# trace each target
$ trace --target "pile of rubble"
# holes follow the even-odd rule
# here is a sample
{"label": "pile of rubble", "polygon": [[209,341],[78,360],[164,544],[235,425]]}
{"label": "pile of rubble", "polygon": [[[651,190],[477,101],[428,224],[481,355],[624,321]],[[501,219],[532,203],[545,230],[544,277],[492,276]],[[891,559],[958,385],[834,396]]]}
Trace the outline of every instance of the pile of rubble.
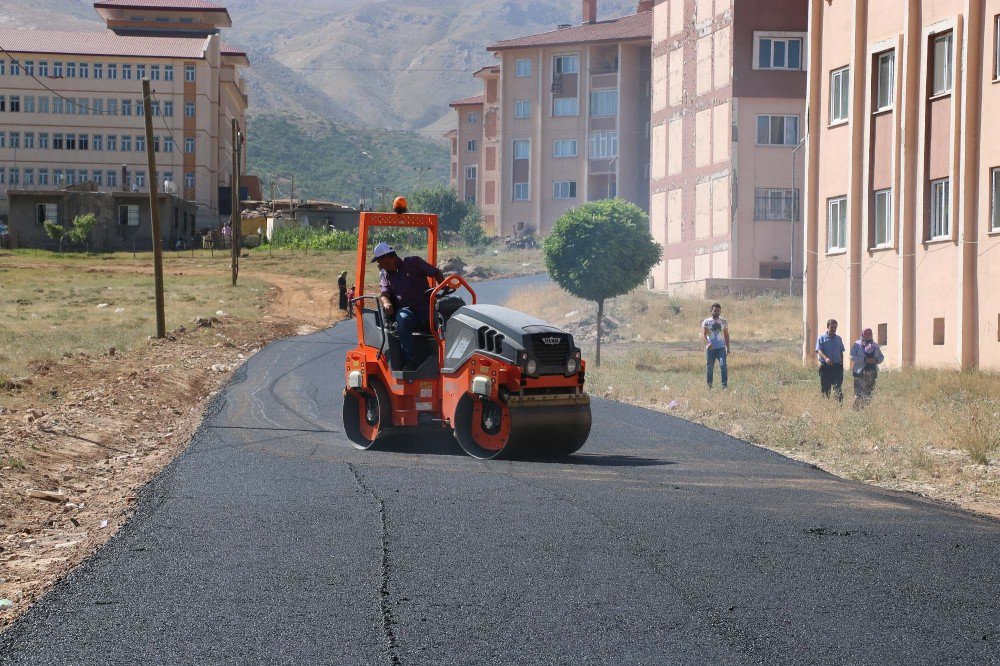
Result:
{"label": "pile of rubble", "polygon": [[445,275],[455,274],[472,279],[488,279],[494,276],[494,272],[484,267],[476,265],[467,265],[461,258],[456,256],[447,259],[439,263],[439,267]]}
{"label": "pile of rubble", "polygon": [[[568,321],[559,326],[573,335],[575,341],[594,341],[597,337],[597,331],[596,327],[597,319],[596,315],[589,315],[578,319],[579,313],[575,311],[567,314]],[[601,342],[616,342],[625,339],[619,332],[624,326],[621,322],[613,317],[605,315],[603,319]]]}

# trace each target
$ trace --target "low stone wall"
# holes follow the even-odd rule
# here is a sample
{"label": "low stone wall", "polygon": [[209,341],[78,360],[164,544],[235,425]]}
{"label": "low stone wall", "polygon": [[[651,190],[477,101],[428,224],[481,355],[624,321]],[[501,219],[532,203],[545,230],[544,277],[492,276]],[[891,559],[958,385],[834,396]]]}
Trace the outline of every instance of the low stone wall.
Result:
{"label": "low stone wall", "polygon": [[[752,278],[736,279],[711,278],[702,280],[696,280],[670,284],[665,291],[671,296],[689,298],[715,299],[736,296],[754,296],[770,293],[788,294],[789,286],[789,280]],[[792,282],[793,294],[800,296],[803,292],[802,280],[798,279]]]}

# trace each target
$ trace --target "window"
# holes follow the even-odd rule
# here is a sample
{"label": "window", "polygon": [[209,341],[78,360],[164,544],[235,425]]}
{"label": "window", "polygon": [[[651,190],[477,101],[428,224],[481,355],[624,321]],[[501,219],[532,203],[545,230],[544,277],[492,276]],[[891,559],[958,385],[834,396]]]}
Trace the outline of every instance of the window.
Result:
{"label": "window", "polygon": [[184,141],[184,153],[195,153],[195,138],[191,137],[186,137]]}
{"label": "window", "polygon": [[20,65],[18,60],[12,60],[10,64],[10,76],[20,76]]}
{"label": "window", "polygon": [[58,61],[53,63],[53,78],[63,78],[63,63]]}
{"label": "window", "polygon": [[117,187],[117,172],[113,170],[107,170],[105,176],[106,174],[106,183],[109,188],[113,187]]}
{"label": "window", "polygon": [[5,167],[0,167],[0,185],[4,184],[5,182]]}
{"label": "window", "polygon": [[574,96],[573,98],[555,98],[553,101],[553,116],[559,117],[576,116],[579,114],[579,100]]}
{"label": "window", "polygon": [[151,113],[154,117],[161,115],[160,104],[158,101],[153,101],[150,105]]}
{"label": "window", "polygon": [[20,148],[20,132],[9,132],[9,148]]}
{"label": "window", "polygon": [[47,96],[40,96],[38,99],[38,113],[49,114],[49,104],[50,98]]}
{"label": "window", "polygon": [[932,95],[951,93],[953,84],[953,34],[949,32],[933,37],[933,76]]}
{"label": "window", "polygon": [[465,166],[465,180],[477,180],[477,170],[478,172],[477,166]]}
{"label": "window", "polygon": [[172,117],[174,114],[174,102],[170,101],[165,101],[163,104],[163,115],[167,117]]}
{"label": "window", "polygon": [[468,112],[467,117],[467,124],[473,125],[478,123],[478,115],[474,112]]}
{"label": "window", "polygon": [[77,150],[77,139],[75,134],[69,133],[65,135],[65,150]]}
{"label": "window", "polygon": [[831,82],[830,91],[830,124],[842,122],[848,120],[849,82],[849,68],[845,67],[831,72],[830,78]]}
{"label": "window", "polygon": [[114,116],[118,115],[118,100],[114,98],[107,99],[106,110],[107,115]]}
{"label": "window", "polygon": [[131,137],[126,135],[121,136],[121,140],[120,144],[122,152],[131,152],[132,148]]}
{"label": "window", "polygon": [[174,150],[174,142],[172,136],[168,136],[164,138],[164,152],[168,153],[172,153]]}
{"label": "window", "polygon": [[146,152],[146,140],[144,136],[135,136],[135,150],[138,152]]}
{"label": "window", "polygon": [[60,150],[64,149],[64,135],[61,133],[53,133],[53,150]]}
{"label": "window", "polygon": [[144,115],[144,107],[142,99],[135,101],[134,106],[135,115],[140,117]]}
{"label": "window", "polygon": [[132,68],[131,64],[123,63],[121,67],[122,80],[128,80],[132,79]]}
{"label": "window", "polygon": [[98,186],[102,185],[103,176],[102,172],[98,170],[94,170],[92,173],[92,181]]}
{"label": "window", "polygon": [[611,90],[600,90],[591,92],[590,101],[591,108],[590,112],[592,116],[601,117],[610,117],[617,116],[618,112],[618,89]]}
{"label": "window", "polygon": [[121,115],[126,116],[132,116],[132,101],[129,99],[121,99]]}
{"label": "window", "polygon": [[49,76],[49,66],[48,61],[39,61],[38,68],[38,74],[40,78]]}
{"label": "window", "polygon": [[1000,168],[993,168],[991,171],[991,214],[990,231],[1000,231]]}
{"label": "window", "polygon": [[950,225],[950,178],[936,180],[931,182],[930,240],[948,238],[951,234]]}
{"label": "window", "polygon": [[158,136],[154,136],[153,139],[153,148],[154,152],[160,152],[161,142],[160,137]]}
{"label": "window", "polygon": [[933,318],[933,345],[938,346],[943,346],[945,343],[945,318]]}
{"label": "window", "polygon": [[798,221],[798,189],[757,187],[755,191],[755,198],[754,219],[758,221]]}
{"label": "window", "polygon": [[35,66],[34,61],[24,61],[24,65],[25,75],[30,76],[34,76],[34,72]]}
{"label": "window", "polygon": [[553,184],[553,199],[572,199],[576,198],[577,192],[577,185],[576,181],[555,181]]}
{"label": "window", "polygon": [[35,96],[25,96],[23,102],[23,111],[26,113],[35,113]]}
{"label": "window", "polygon": [[839,197],[828,200],[827,252],[841,251],[846,249],[846,243],[847,201],[846,197]]}
{"label": "window", "polygon": [[0,75],[4,75],[5,73],[6,64],[6,60],[1,58],[0,59]]}
{"label": "window", "polygon": [[89,78],[89,67],[88,63],[79,63],[79,78]]}
{"label": "window", "polygon": [[195,188],[195,174],[192,172],[186,172],[184,178],[185,188]]}
{"label": "window", "polygon": [[122,226],[139,226],[139,205],[119,205],[119,224]]}
{"label": "window", "polygon": [[530,151],[530,143],[526,140],[517,140],[513,142],[513,160],[525,160],[529,159]]}
{"label": "window", "polygon": [[57,224],[59,220],[58,209],[58,204],[52,203],[40,203],[36,205],[36,222],[39,224],[43,224],[46,220]]}
{"label": "window", "polygon": [[95,151],[103,151],[103,135],[94,135],[92,138],[92,149]]}
{"label": "window", "polygon": [[2,95],[0,95],[0,111],[6,111],[6,96]]}
{"label": "window", "polygon": [[477,142],[474,140],[469,140],[467,143],[467,151],[470,152],[475,152],[477,148]]}
{"label": "window", "polygon": [[777,115],[758,115],[757,120],[757,145],[796,146],[799,142],[799,117],[792,115],[787,116]]}
{"label": "window", "polygon": [[94,115],[104,115],[104,100],[99,98],[94,98],[91,103]]}
{"label": "window", "polygon": [[24,171],[24,185],[34,185],[35,179],[34,168],[26,168]]}
{"label": "window", "polygon": [[617,156],[618,138],[616,130],[607,132],[596,132],[591,134],[589,138],[589,155],[590,159],[609,159]]}
{"label": "window", "polygon": [[757,56],[757,69],[766,70],[802,70],[803,39],[798,37],[758,37],[756,56]]}
{"label": "window", "polygon": [[189,102],[185,102],[185,109],[184,113],[185,117],[191,117],[191,118],[195,117],[196,106],[196,102],[187,101]]}
{"label": "window", "polygon": [[20,96],[10,96],[10,112],[20,112],[21,109],[20,104]]}
{"label": "window", "polygon": [[60,114],[60,115],[64,113],[64,102],[63,98],[59,97],[53,97],[53,113],[56,114]]}
{"label": "window", "polygon": [[39,133],[38,138],[38,147],[41,149],[49,149],[49,133]]}
{"label": "window", "polygon": [[135,64],[135,71],[136,79],[140,80],[147,77],[147,68],[145,64]]}
{"label": "window", "polygon": [[513,199],[519,201],[525,201],[529,199],[529,184],[525,182],[516,183],[513,186]]}
{"label": "window", "polygon": [[65,76],[68,78],[76,78],[77,71],[75,62],[67,62],[65,70]]}
{"label": "window", "polygon": [[10,171],[9,181],[10,185],[20,185],[20,168],[11,168]]}
{"label": "window", "polygon": [[531,112],[531,105],[530,100],[515,100],[515,118],[521,119],[530,118]]}
{"label": "window", "polygon": [[566,139],[562,140],[555,140],[553,143],[553,158],[563,158],[576,157],[578,153],[578,142],[574,139]]}
{"label": "window", "polygon": [[173,65],[164,65],[164,81],[174,81],[174,69]]}
{"label": "window", "polygon": [[518,78],[526,78],[531,76],[532,72],[532,63],[531,59],[517,59],[515,63],[515,76]]}
{"label": "window", "polygon": [[196,79],[196,69],[195,65],[185,65],[185,82],[194,82]]}
{"label": "window", "polygon": [[93,79],[103,79],[103,72],[104,72],[102,63],[95,63],[93,66]]}
{"label": "window", "polygon": [[107,65],[107,79],[118,79],[118,68],[117,64],[112,63]]}
{"label": "window", "polygon": [[53,169],[53,175],[54,183],[58,186],[64,184],[64,178],[62,169]]}
{"label": "window", "polygon": [[113,152],[117,151],[117,135],[108,135],[106,138],[106,142],[107,150]]}
{"label": "window", "polygon": [[161,69],[159,65],[150,65],[150,79],[153,81],[160,81],[160,75]]}
{"label": "window", "polygon": [[876,248],[892,247],[893,237],[892,189],[884,189],[874,192],[874,243]]}
{"label": "window", "polygon": [[89,135],[85,134],[81,134],[78,138],[78,150],[89,150]]}
{"label": "window", "polygon": [[579,72],[578,61],[578,57],[575,55],[561,55],[559,56],[555,56],[553,62],[554,66],[553,69],[556,74],[575,74]]}
{"label": "window", "polygon": [[88,98],[78,98],[77,103],[77,113],[80,115],[89,115],[90,111],[89,105],[90,101]]}
{"label": "window", "polygon": [[136,171],[134,181],[134,185],[137,187],[145,187],[146,183],[146,175],[145,171]]}
{"label": "window", "polygon": [[38,185],[49,185],[49,172],[48,168],[38,168]]}

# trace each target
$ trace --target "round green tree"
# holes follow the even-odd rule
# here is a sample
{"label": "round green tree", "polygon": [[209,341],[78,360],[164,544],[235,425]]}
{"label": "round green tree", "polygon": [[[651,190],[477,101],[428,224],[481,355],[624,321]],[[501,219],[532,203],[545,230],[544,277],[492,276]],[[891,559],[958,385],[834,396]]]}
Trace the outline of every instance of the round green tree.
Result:
{"label": "round green tree", "polygon": [[560,287],[581,298],[595,302],[597,306],[597,344],[595,362],[599,366],[605,300],[625,294],[642,284],[662,257],[662,247],[654,241],[650,232],[648,216],[637,206],[622,199],[609,199],[589,203],[569,211],[557,220],[543,246],[546,266],[549,274]]}

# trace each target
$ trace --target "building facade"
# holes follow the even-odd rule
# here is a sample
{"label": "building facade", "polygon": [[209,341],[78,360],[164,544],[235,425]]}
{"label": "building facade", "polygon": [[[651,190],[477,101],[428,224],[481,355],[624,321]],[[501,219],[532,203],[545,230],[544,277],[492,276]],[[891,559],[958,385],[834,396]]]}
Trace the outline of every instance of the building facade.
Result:
{"label": "building facade", "polygon": [[652,2],[639,2],[637,14],[607,21],[597,21],[597,0],[584,0],[584,24],[577,26],[564,25],[551,32],[499,42],[487,47],[499,59],[499,66],[476,73],[484,82],[485,141],[482,198],[487,227],[500,236],[530,233],[547,234],[559,215],[586,202],[620,196],[648,210],[648,143],[652,15]]}
{"label": "building facade", "polygon": [[[73,32],[0,28],[0,94],[0,198],[11,190],[57,189],[89,181],[105,191],[146,190],[153,176],[162,190],[167,179],[174,183],[181,197],[196,204],[198,226],[213,226],[219,222],[219,188],[230,186],[232,145],[230,124],[233,117],[245,128],[246,85],[238,70],[249,65],[246,54],[223,44],[219,31],[232,25],[226,8],[201,0],[109,0],[94,4],[109,28],[103,32]],[[154,137],[158,175],[147,173],[141,79],[148,76],[153,89]]]}
{"label": "building facade", "polygon": [[484,95],[453,101],[450,106],[456,110],[458,123],[454,136],[450,137],[452,161],[451,170],[451,185],[456,189],[459,197],[468,203],[479,205],[482,200],[482,188],[480,176],[483,164],[483,117]]}
{"label": "building facade", "polygon": [[804,177],[803,133],[807,55],[807,0],[658,0],[654,5],[651,159],[651,224],[653,235],[664,247],[664,259],[652,274],[653,288],[705,293],[707,284],[742,292],[752,288],[800,288],[801,263],[802,229],[798,222],[799,193]]}
{"label": "building facade", "polygon": [[887,0],[878,4],[852,0],[810,1],[811,60],[809,71],[809,125],[805,302],[806,352],[828,318],[837,318],[852,337],[865,327],[872,328],[890,364],[1000,370],[1000,290],[989,287],[1000,278],[1000,264],[992,252],[1000,242],[1000,140],[989,124],[989,111],[1000,99],[1000,0]]}

